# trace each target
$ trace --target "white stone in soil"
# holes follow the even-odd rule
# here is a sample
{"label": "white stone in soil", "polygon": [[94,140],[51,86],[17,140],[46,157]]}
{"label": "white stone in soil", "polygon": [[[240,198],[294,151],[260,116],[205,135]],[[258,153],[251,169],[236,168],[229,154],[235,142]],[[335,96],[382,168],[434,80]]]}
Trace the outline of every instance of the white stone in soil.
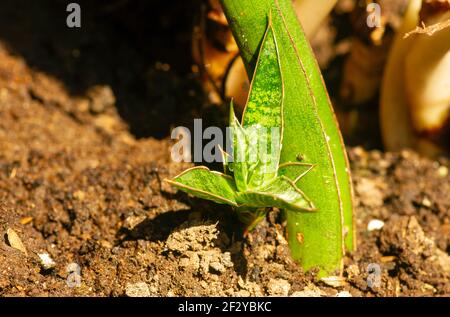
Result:
{"label": "white stone in soil", "polygon": [[376,219],[372,219],[374,220],[369,221],[367,228],[368,231],[380,230],[384,226],[384,222],[380,220]]}

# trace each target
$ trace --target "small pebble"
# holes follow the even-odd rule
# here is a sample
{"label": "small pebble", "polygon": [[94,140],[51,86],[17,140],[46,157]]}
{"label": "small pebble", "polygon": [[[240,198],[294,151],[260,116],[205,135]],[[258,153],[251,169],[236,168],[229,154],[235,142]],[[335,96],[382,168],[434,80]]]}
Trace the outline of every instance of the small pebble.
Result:
{"label": "small pebble", "polygon": [[376,219],[372,219],[374,220],[369,221],[367,228],[368,231],[380,230],[384,226],[384,222],[380,220]]}
{"label": "small pebble", "polygon": [[55,267],[56,263],[54,261],[50,256],[48,253],[42,253],[38,254],[39,257],[41,262],[40,263],[43,269],[45,270],[49,270]]}
{"label": "small pebble", "polygon": [[129,283],[127,284],[125,290],[126,295],[130,297],[150,297],[150,291],[147,284],[144,282],[138,282],[133,284]]}
{"label": "small pebble", "polygon": [[289,291],[291,287],[290,283],[286,280],[282,279],[273,279],[273,278],[269,280],[267,287],[267,290],[270,296],[288,296]]}
{"label": "small pebble", "polygon": [[431,201],[427,198],[425,197],[422,201],[422,205],[429,208],[429,207],[433,206],[432,205]]}

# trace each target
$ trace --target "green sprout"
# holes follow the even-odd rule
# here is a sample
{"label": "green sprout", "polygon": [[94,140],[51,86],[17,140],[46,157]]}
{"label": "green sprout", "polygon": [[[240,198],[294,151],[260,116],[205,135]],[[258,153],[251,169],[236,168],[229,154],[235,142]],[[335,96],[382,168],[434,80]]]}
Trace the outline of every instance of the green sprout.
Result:
{"label": "green sprout", "polygon": [[[251,87],[251,91],[246,106],[241,124],[235,115],[232,102],[230,108],[230,119],[229,123],[232,134],[233,156],[222,151],[224,173],[210,171],[207,167],[201,166],[188,169],[168,182],[181,190],[198,197],[210,200],[220,204],[227,204],[234,207],[239,217],[247,226],[247,230],[251,230],[263,218],[271,207],[294,210],[300,212],[311,212],[316,210],[313,204],[297,186],[297,182],[312,169],[314,165],[299,162],[279,163],[281,154],[283,122],[283,91],[276,39],[269,21],[260,52]],[[296,175],[292,178],[285,175]]]}

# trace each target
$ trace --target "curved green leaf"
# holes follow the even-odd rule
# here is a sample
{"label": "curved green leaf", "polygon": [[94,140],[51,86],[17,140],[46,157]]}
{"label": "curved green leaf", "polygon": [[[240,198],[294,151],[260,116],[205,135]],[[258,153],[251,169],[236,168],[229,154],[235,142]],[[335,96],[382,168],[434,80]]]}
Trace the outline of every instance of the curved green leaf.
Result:
{"label": "curved green leaf", "polygon": [[212,171],[205,167],[201,166],[199,167],[195,167],[187,170],[177,176],[172,180],[165,180],[179,189],[200,198],[210,200],[220,204],[226,204],[234,206],[237,206],[236,199],[236,192],[237,190],[232,177],[218,172]]}
{"label": "curved green leaf", "polygon": [[259,189],[242,192],[238,192],[236,200],[240,206],[261,207],[266,207],[270,206],[284,209],[288,208],[300,212],[311,211],[315,211],[315,208],[313,204],[300,189],[298,189],[292,181],[285,177],[281,176],[276,178],[267,185]]}

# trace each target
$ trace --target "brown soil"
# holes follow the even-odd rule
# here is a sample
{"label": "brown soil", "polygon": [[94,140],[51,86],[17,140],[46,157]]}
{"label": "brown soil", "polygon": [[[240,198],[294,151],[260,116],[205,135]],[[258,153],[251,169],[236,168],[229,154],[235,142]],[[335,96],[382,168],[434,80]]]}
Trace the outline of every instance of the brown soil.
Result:
{"label": "brown soil", "polygon": [[[89,2],[82,4],[86,14],[82,33],[52,24],[64,23],[64,1],[40,1],[33,11],[28,1],[1,1],[0,9],[0,296],[65,296],[69,295],[100,296],[250,296],[265,295],[330,296],[350,294],[354,296],[408,296],[425,295],[450,296],[450,180],[448,160],[430,161],[411,152],[393,153],[366,151],[359,147],[349,149],[356,195],[356,222],[360,249],[345,258],[345,282],[337,287],[314,281],[314,273],[305,274],[290,258],[279,213],[275,211],[245,239],[242,235],[242,228],[231,209],[189,197],[176,191],[162,181],[187,167],[170,161],[170,126],[193,121],[203,101],[193,75],[180,56],[189,56],[189,20],[184,13],[191,8],[180,5],[175,9],[159,1],[160,21],[143,26],[130,23],[122,12],[132,11],[132,21],[138,21],[145,2],[126,8],[113,8],[93,14],[89,9]],[[38,254],[47,253],[57,264],[51,268],[44,268]],[[374,218],[385,222],[381,230],[367,231],[367,224]],[[17,249],[8,229],[15,230],[27,251]],[[76,281],[73,262],[81,269],[80,287],[69,287],[68,282]],[[370,268],[379,265],[381,276],[378,284],[369,288],[368,281],[378,281]],[[187,31],[181,34],[173,30],[183,28]],[[203,116],[217,116],[212,112]]]}

